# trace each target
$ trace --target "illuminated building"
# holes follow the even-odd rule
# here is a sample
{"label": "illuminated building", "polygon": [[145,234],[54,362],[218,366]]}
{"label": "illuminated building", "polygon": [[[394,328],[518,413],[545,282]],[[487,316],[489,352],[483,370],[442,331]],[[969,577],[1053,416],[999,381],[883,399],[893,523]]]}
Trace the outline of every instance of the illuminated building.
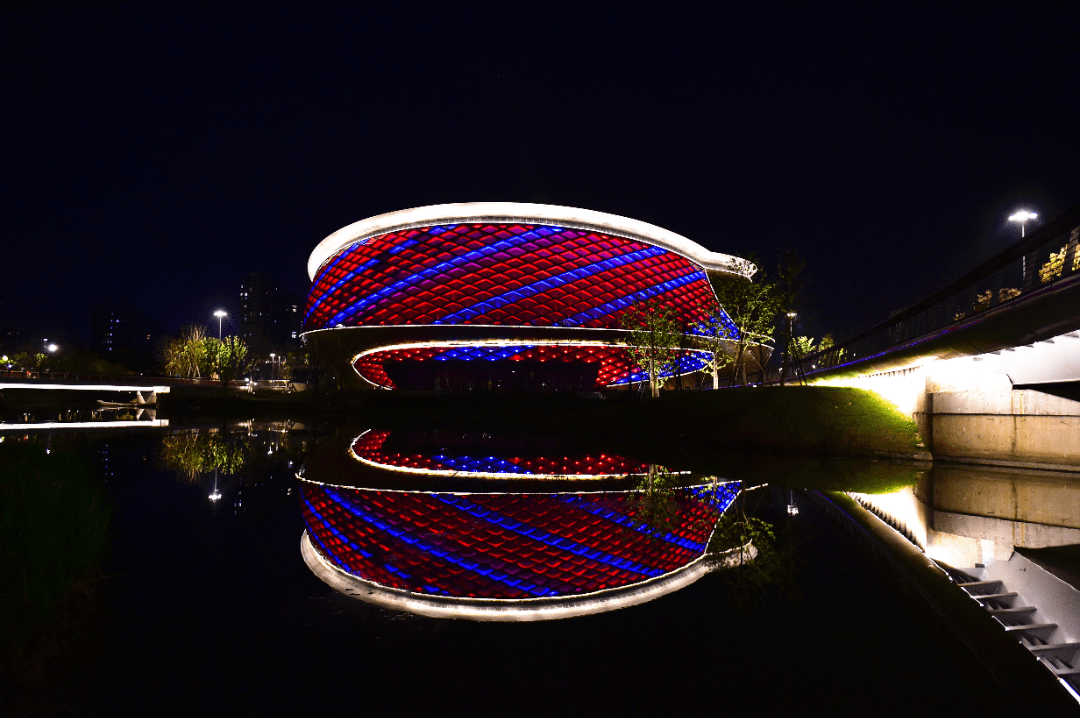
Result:
{"label": "illuminated building", "polygon": [[[348,226],[327,237],[310,255],[308,269],[312,284],[305,309],[304,337],[336,362],[348,362],[369,386],[421,390],[470,389],[592,390],[646,379],[621,346],[633,336],[622,328],[620,317],[637,302],[656,302],[670,309],[690,337],[708,316],[724,316],[709,282],[708,273],[739,275],[738,258],[712,252],[677,234],[640,221],[582,209],[517,203],[472,203],[422,207],[376,216]],[[702,369],[706,354],[690,347],[682,352],[677,374]]]}

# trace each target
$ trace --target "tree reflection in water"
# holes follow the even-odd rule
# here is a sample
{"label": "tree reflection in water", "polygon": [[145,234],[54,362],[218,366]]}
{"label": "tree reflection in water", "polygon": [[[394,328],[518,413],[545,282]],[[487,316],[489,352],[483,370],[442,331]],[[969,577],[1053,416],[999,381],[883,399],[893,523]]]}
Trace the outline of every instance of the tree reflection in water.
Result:
{"label": "tree reflection in water", "polygon": [[202,430],[197,429],[192,431],[163,437],[161,445],[160,458],[164,467],[175,471],[190,482],[197,482],[206,474],[215,471],[228,475],[238,473],[251,450],[250,443],[246,436],[216,429]]}

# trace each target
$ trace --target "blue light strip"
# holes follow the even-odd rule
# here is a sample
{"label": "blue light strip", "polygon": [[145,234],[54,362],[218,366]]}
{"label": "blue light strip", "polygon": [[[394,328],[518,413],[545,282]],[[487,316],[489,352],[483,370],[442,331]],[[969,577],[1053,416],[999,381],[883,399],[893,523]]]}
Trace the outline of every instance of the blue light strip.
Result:
{"label": "blue light strip", "polygon": [[514,520],[490,509],[486,509],[458,495],[434,494],[436,498],[446,503],[485,521],[571,553],[578,555],[625,570],[647,576],[657,576],[663,574],[662,570],[653,568],[594,549],[587,548],[567,538],[556,535]]}
{"label": "blue light strip", "polygon": [[470,263],[504,250],[510,249],[524,240],[535,240],[555,233],[546,227],[539,227],[535,229],[469,252],[406,277],[376,292],[366,295],[354,304],[337,314],[325,324],[326,329],[335,326],[369,306],[400,291],[405,288],[444,273],[461,265]]}
{"label": "blue light strip", "polygon": [[[315,284],[317,285],[319,279],[324,276],[340,263],[348,253],[359,247],[363,243],[355,243],[342,250],[337,256],[320,274],[316,279]],[[306,322],[312,311],[322,302],[324,298],[330,294],[331,290],[329,288],[314,302],[305,315],[304,321]],[[332,289],[336,288],[339,285],[335,285]]]}
{"label": "blue light strip", "polygon": [[[720,322],[726,330],[726,338],[736,340],[740,337],[737,327],[722,307],[718,316]],[[690,333],[695,335],[704,336],[711,336],[712,334],[705,322],[693,324],[690,328]]]}
{"label": "blue light strip", "polygon": [[456,324],[482,315],[490,310],[518,302],[527,298],[573,282],[601,272],[664,254],[667,251],[657,247],[651,247],[616,257],[596,262],[503,294],[473,305],[435,321],[434,324]]}
{"label": "blue light strip", "polygon": [[714,487],[710,485],[706,486],[689,487],[691,492],[695,497],[704,499],[719,510],[721,514],[726,512],[741,490],[742,481],[723,483]]}
{"label": "blue light strip", "polygon": [[305,317],[305,322],[311,313],[326,297],[330,296],[346,283],[362,272],[374,266],[380,262],[380,258],[372,258],[344,276],[323,293],[312,305]]}
{"label": "blue light strip", "polygon": [[[689,350],[678,359],[679,374],[685,374],[700,370],[707,364],[707,359],[702,355],[707,353],[703,350]],[[638,371],[616,379],[608,386],[620,386],[630,383],[648,380],[648,373],[638,367]],[[673,376],[675,372],[665,368],[658,374],[658,378],[663,378]]]}
{"label": "blue light strip", "polygon": [[[366,551],[349,539],[325,519],[325,518],[305,496],[304,501],[310,511],[319,521],[325,527],[346,545],[367,558],[371,558],[372,554]],[[350,570],[348,566],[327,547],[315,532],[311,531],[310,534],[322,548],[325,555],[333,560],[344,569]]]}
{"label": "blue light strip", "polygon": [[559,323],[563,326],[575,326],[587,321],[601,317],[629,307],[637,302],[646,300],[663,292],[669,291],[686,285],[698,280],[707,280],[705,273],[700,270],[696,270],[691,273],[645,289],[565,319]]}
{"label": "blue light strip", "polygon": [[496,570],[486,568],[477,563],[452,556],[451,554],[397,529],[386,521],[356,505],[328,487],[324,487],[325,493],[347,511],[394,537],[425,552],[503,584],[522,590],[535,596],[553,596],[560,595],[555,590],[516,579]]}
{"label": "blue light strip", "polygon": [[671,543],[692,551],[700,552],[705,549],[706,544],[688,540],[671,533],[661,536],[640,522],[621,514],[614,510],[585,501],[583,496],[576,495],[566,495],[561,498],[567,503],[573,505],[578,509],[611,521],[621,526],[629,528],[651,537],[658,538],[666,542]]}
{"label": "blue light strip", "polygon": [[431,458],[437,461],[444,467],[451,470],[469,472],[517,474],[531,475],[533,472],[503,459],[498,459],[494,457],[475,458],[468,456],[452,457],[444,455],[438,455]]}

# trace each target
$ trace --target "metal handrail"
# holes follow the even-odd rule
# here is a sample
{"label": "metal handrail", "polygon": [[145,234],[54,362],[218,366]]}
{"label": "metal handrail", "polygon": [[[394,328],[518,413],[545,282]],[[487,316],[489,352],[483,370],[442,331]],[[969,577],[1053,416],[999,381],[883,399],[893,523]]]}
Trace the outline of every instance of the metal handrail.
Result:
{"label": "metal handrail", "polygon": [[895,313],[888,319],[850,339],[796,361],[784,362],[785,372],[794,375],[796,369],[807,374],[859,363],[964,321],[993,308],[1018,301],[1027,296],[1050,289],[1062,283],[1080,281],[1080,205],[1077,205],[955,281],[915,305]]}

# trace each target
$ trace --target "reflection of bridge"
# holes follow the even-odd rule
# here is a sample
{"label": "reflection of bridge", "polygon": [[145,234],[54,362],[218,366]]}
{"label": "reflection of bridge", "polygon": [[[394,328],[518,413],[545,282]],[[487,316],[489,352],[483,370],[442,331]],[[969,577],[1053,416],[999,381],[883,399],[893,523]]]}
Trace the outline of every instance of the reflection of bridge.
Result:
{"label": "reflection of bridge", "polygon": [[922,434],[935,458],[1080,469],[1080,205],[925,300],[844,343],[808,357],[787,369],[804,373],[809,380],[862,387],[879,392],[919,422]]}
{"label": "reflection of bridge", "polygon": [[[1058,471],[1036,472],[974,467],[935,467],[921,477],[917,485],[889,494],[849,494],[856,500],[908,538],[931,559],[948,567],[950,576],[1012,637],[1032,653],[1061,683],[1075,700],[1080,701],[1080,578],[1067,548],[1066,553],[1042,550],[1080,544],[1080,487],[1073,478]],[[876,532],[887,536],[891,530],[881,525]]]}

